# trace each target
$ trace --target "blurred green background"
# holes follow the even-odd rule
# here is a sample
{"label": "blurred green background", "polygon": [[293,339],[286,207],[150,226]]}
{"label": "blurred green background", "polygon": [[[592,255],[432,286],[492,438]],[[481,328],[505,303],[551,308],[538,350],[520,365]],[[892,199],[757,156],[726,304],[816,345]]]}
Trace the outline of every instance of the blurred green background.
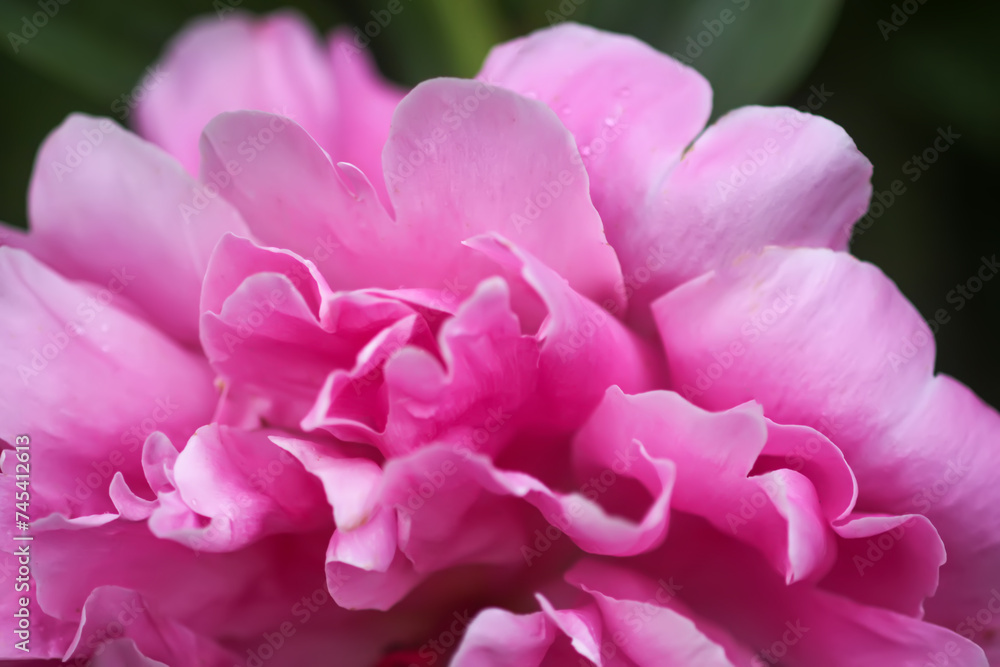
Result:
{"label": "blurred green background", "polygon": [[[406,86],[436,75],[474,75],[490,45],[565,18],[636,35],[664,51],[682,57],[708,77],[715,89],[715,116],[745,103],[804,105],[815,89],[829,97],[816,112],[841,124],[875,165],[874,186],[883,193],[899,178],[907,189],[851,244],[854,253],[883,267],[927,318],[944,307],[952,319],[938,331],[938,370],[959,377],[993,405],[1000,405],[1000,279],[989,283],[960,309],[947,301],[949,292],[975,274],[982,260],[1000,252],[996,196],[1000,186],[1000,85],[998,41],[983,34],[1000,20],[1000,4],[985,1],[779,0],[400,0],[405,9],[372,39],[370,47],[385,74]],[[26,226],[26,192],[35,151],[43,138],[73,110],[112,117],[111,103],[134,86],[170,37],[193,16],[232,8],[260,12],[293,5],[324,32],[339,24],[362,25],[372,20],[371,12],[385,9],[388,0],[70,0],[41,0],[58,11],[38,33],[15,51],[9,33],[21,33],[24,17],[40,11],[38,0],[0,0],[0,26],[5,36],[0,63],[0,88],[4,93],[0,130],[0,220]],[[960,136],[925,172],[907,162],[931,146],[941,128]],[[720,30],[717,20],[725,9],[737,17]]]}

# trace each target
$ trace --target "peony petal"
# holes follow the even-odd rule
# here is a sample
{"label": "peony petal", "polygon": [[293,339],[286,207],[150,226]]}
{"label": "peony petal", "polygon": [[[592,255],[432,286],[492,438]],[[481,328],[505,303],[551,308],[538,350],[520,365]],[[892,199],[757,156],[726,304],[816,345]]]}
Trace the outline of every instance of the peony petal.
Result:
{"label": "peony petal", "polygon": [[123,293],[160,328],[188,345],[196,343],[199,293],[209,257],[219,237],[228,232],[247,235],[246,227],[238,213],[219,197],[208,197],[168,154],[106,120],[77,114],[70,116],[42,145],[35,165],[29,198],[30,250],[68,278],[86,280],[104,288],[100,293],[110,300]]}
{"label": "peony petal", "polygon": [[338,527],[343,530],[351,530],[367,522],[375,508],[378,486],[382,477],[382,470],[375,461],[350,455],[354,453],[346,449],[336,449],[313,442],[287,437],[272,436],[271,440],[298,460],[306,470],[318,479],[323,487],[327,501],[333,509],[333,516]]}
{"label": "peony petal", "polygon": [[[621,297],[612,290],[621,276],[617,259],[605,239],[601,220],[589,199],[589,181],[572,138],[553,113],[543,105],[487,84],[453,79],[436,79],[418,85],[399,105],[382,159],[387,186],[400,223],[414,226],[409,248],[434,250],[443,242],[457,243],[478,233],[496,231],[515,241],[565,278],[576,291],[600,303],[609,299],[621,305]],[[441,256],[441,277],[461,273],[453,257]],[[475,169],[470,164],[469,156],[475,156]]]}
{"label": "peony petal", "polygon": [[104,491],[118,469],[135,489],[145,487],[138,451],[148,433],[159,430],[182,442],[210,417],[217,396],[206,364],[145,323],[121,311],[117,303],[101,302],[80,286],[69,283],[22,251],[2,247],[0,251],[0,310],[5,323],[3,361],[7,378],[0,393],[0,419],[6,427],[2,438],[13,445],[15,436],[30,434],[33,460],[45,462],[32,472],[32,509],[36,518],[57,511],[75,515],[112,509]]}
{"label": "peony petal", "polygon": [[707,121],[712,96],[706,81],[693,70],[630,37],[610,34],[567,23],[494,48],[478,77],[547,102],[574,135],[590,175],[594,202],[604,221],[608,238],[620,258],[624,280],[620,290],[630,298],[632,317],[641,328],[649,327],[648,303],[666,291],[742,253],[767,244],[846,247],[852,223],[865,212],[871,193],[871,166],[842,129],[827,120],[787,109],[742,108],[723,117],[682,154]]}
{"label": "peony petal", "polygon": [[641,230],[643,206],[649,193],[679,161],[682,152],[705,126],[711,109],[711,87],[699,73],[632,37],[606,33],[584,26],[568,23],[533,33],[529,36],[493,48],[478,76],[485,81],[512,89],[549,104],[576,139],[588,171],[594,202],[604,221],[609,240],[621,254],[623,270],[628,277],[641,258],[633,256],[631,246],[621,243]]}
{"label": "peony petal", "polygon": [[[702,617],[728,630],[733,638],[755,651],[755,660],[767,664],[815,665],[822,667],[849,664],[870,665],[903,665],[919,667],[946,659],[948,665],[985,667],[987,663],[982,649],[950,630],[884,608],[869,606],[809,585],[787,585],[769,563],[754,550],[717,531],[698,518],[675,516],[667,542],[658,550],[635,560],[634,565],[652,579],[672,582],[680,587],[678,598]],[[881,573],[874,567],[866,577],[878,578]]]}
{"label": "peony petal", "polygon": [[319,509],[322,502],[319,485],[301,466],[298,461],[271,441],[266,431],[248,432],[213,424],[199,429],[182,450],[173,465],[173,475],[181,510],[179,517],[171,507],[159,508],[152,513],[149,525],[155,535],[180,542],[200,551],[215,552],[234,551],[271,534],[306,532],[322,527],[329,521],[329,514]]}
{"label": "peony petal", "polygon": [[671,500],[671,508],[703,516],[719,530],[751,544],[767,556],[777,571],[782,572],[789,583],[823,575],[832,563],[833,538],[822,512],[815,489],[807,477],[786,468],[751,476],[754,465],[766,445],[767,428],[759,407],[749,403],[722,413],[710,413],[697,408],[673,392],[651,392],[629,397],[616,387],[609,388],[604,400],[577,435],[576,447],[604,448],[639,441],[653,458],[669,461],[676,465],[676,483]]}
{"label": "peony petal", "polygon": [[280,113],[295,119],[327,148],[336,139],[333,132],[336,104],[333,74],[318,37],[298,14],[285,11],[258,19],[239,12],[221,21],[214,17],[196,20],[170,43],[161,62],[148,71],[146,96],[137,107],[136,122],[141,134],[175,156],[192,175],[199,172],[199,138],[204,127],[215,116],[223,112],[246,109]]}
{"label": "peony petal", "polygon": [[[198,553],[175,542],[154,537],[144,522],[131,522],[109,514],[69,520],[57,515],[35,522],[33,547],[38,555],[32,564],[41,611],[57,619],[77,621],[87,597],[99,586],[119,586],[136,591],[159,613],[210,637],[232,636],[254,638],[279,626],[288,616],[289,610],[300,598],[322,584],[322,543],[319,535],[268,537],[238,552],[227,554]],[[191,590],[198,590],[199,604],[191,605]],[[299,565],[288,568],[291,561]],[[178,581],[189,583],[178,587]]]}
{"label": "peony petal", "polygon": [[[536,342],[521,334],[518,320],[510,310],[508,287],[500,277],[484,281],[451,319],[444,323],[438,335],[443,365],[433,353],[409,344],[414,338],[414,321],[401,321],[399,330],[386,329],[359,355],[357,365],[349,372],[336,372],[329,378],[323,396],[303,425],[308,428],[324,427],[340,439],[362,439],[379,447],[386,456],[398,456],[430,441],[451,442],[492,452],[508,441],[514,432],[511,415],[531,397],[537,377],[538,354]],[[479,440],[479,432],[486,433],[486,440]]]}
{"label": "peony petal", "polygon": [[541,612],[524,615],[516,615],[502,609],[490,608],[479,612],[465,631],[460,645],[451,662],[454,667],[479,667],[483,665],[494,667],[540,667],[555,637],[554,627]]}
{"label": "peony petal", "polygon": [[945,550],[937,531],[928,519],[920,515],[890,516],[855,514],[832,526],[838,535],[838,562],[821,584],[824,588],[868,605],[881,607],[922,619],[924,612],[924,600],[933,596],[938,586],[938,570],[946,562]]}
{"label": "peony petal", "polygon": [[763,470],[762,465],[770,469],[787,468],[801,473],[811,481],[819,498],[826,518],[831,521],[846,517],[854,507],[858,493],[857,481],[842,452],[823,434],[809,427],[794,425],[788,426],[775,423],[767,419],[768,439],[754,469]]}
{"label": "peony petal", "polygon": [[[232,662],[236,657],[213,642],[168,618],[164,618],[149,607],[141,595],[123,588],[112,586],[104,586],[94,589],[85,602],[76,636],[67,650],[63,660],[84,663],[91,659],[114,665],[222,664],[226,661]],[[111,645],[124,639],[135,645],[137,655],[147,659],[140,662],[122,661],[118,650],[128,655],[129,651],[125,646],[116,647]]]}
{"label": "peony petal", "polygon": [[633,302],[645,309],[654,298],[710,269],[726,265],[744,253],[756,251],[767,245],[829,247],[838,250],[846,249],[852,224],[866,212],[872,189],[870,181],[872,167],[841,127],[825,119],[786,108],[743,107],[724,116],[697,140],[669,176],[648,193],[641,221],[613,242],[619,254],[628,257],[637,283],[649,268],[649,279],[636,292]]}
{"label": "peony petal", "polygon": [[[353,43],[356,38],[346,29],[340,28],[329,37],[328,48],[338,97],[341,101],[337,106],[337,150],[334,157],[358,167],[362,173],[375,176],[381,173],[381,154],[388,137],[394,110],[407,92],[382,80],[373,59],[367,51],[358,49]],[[373,184],[383,205],[391,207],[383,179],[375,178]]]}
{"label": "peony petal", "polygon": [[402,552],[397,551],[397,528],[395,512],[388,510],[376,511],[366,523],[349,531],[338,529],[334,534],[330,542],[326,558],[327,585],[331,595],[338,605],[347,609],[367,609],[388,610],[413,590],[424,578]]}
{"label": "peony petal", "polygon": [[[752,399],[761,402],[768,417],[781,423],[809,425],[828,436],[843,452],[859,480],[861,498],[893,488],[887,481],[884,454],[872,447],[892,423],[907,415],[931,376],[934,351],[925,323],[889,280],[875,268],[848,255],[823,250],[771,248],[735,266],[699,277],[658,300],[653,306],[668,360],[672,381],[687,398],[711,409],[723,409]],[[900,349],[913,336],[922,341],[905,360]],[[879,470],[880,483],[866,489],[865,477],[872,468]],[[902,469],[892,467],[893,482],[906,476]]]}
{"label": "peony petal", "polygon": [[[1000,526],[994,513],[981,510],[994,504],[998,488],[994,481],[997,458],[992,444],[1000,434],[1000,416],[962,385],[944,376],[933,378],[934,344],[927,323],[880,271],[845,254],[821,250],[789,250],[772,248],[731,268],[696,278],[653,304],[674,383],[699,404],[717,410],[753,398],[763,405],[767,415],[779,423],[808,425],[826,434],[843,452],[859,481],[858,507],[868,512],[926,515],[940,532],[949,556],[937,594],[928,604],[928,618],[954,628],[986,605],[992,588],[1000,585]],[[988,645],[990,633],[976,632],[977,639]],[[993,616],[989,627],[1000,630],[1000,617]]]}
{"label": "peony petal", "polygon": [[295,430],[313,405],[330,372],[354,366],[356,357],[376,334],[408,323],[411,332],[403,337],[403,343],[414,337],[415,310],[395,299],[365,292],[333,293],[311,263],[287,251],[257,247],[248,240],[228,236],[221,241],[210,265],[202,300],[202,343],[209,359],[232,393],[225,397],[223,408],[259,424],[261,420]]}
{"label": "peony petal", "polygon": [[[588,182],[571,137],[545,106],[503,90],[468,81],[441,79],[422,83],[399,104],[382,160],[395,219],[385,212],[367,178],[352,165],[335,165],[299,126],[277,116],[248,112],[225,114],[208,125],[203,140],[205,167],[214,171],[231,167],[232,184],[221,193],[241,211],[255,235],[265,243],[285,247],[313,259],[334,288],[385,287],[444,287],[460,292],[494,272],[491,264],[460,245],[462,240],[480,233],[499,230],[520,243],[567,278],[576,291],[595,300],[623,304],[613,287],[621,276],[614,253],[604,239],[600,219],[589,200]],[[250,156],[238,152],[242,141],[265,133],[271,140]],[[470,100],[478,107],[475,113],[462,118],[451,105]],[[470,169],[469,155],[477,156],[481,166]]]}
{"label": "peony petal", "polygon": [[605,389],[612,384],[630,392],[641,392],[663,385],[661,362],[649,347],[611,315],[618,312],[615,302],[605,301],[602,307],[584,298],[550,267],[525,250],[497,235],[484,235],[465,242],[513,272],[541,301],[547,314],[536,334],[540,344],[538,393],[544,402],[540,407],[546,423],[568,428],[577,428],[602,399]]}

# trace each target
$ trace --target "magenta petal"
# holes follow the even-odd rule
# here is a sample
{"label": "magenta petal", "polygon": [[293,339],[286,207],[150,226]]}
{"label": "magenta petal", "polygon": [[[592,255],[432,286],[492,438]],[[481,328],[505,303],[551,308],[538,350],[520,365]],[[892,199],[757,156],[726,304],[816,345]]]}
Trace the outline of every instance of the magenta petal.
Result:
{"label": "magenta petal", "polygon": [[[107,586],[97,588],[91,593],[84,605],[81,621],[76,636],[66,652],[64,661],[85,661],[90,658],[108,665],[222,664],[226,661],[231,662],[237,657],[212,642],[169,618],[164,618],[151,609],[140,595],[120,587]],[[123,641],[133,642],[138,654],[149,659],[141,662],[120,662],[122,654],[132,653],[127,647],[113,647],[109,644]]]}
{"label": "magenta petal", "polygon": [[705,517],[718,530],[753,545],[769,558],[776,570],[783,573],[789,583],[822,575],[832,563],[833,537],[822,511],[816,491],[809,479],[792,470],[781,469],[757,475],[750,475],[767,439],[767,427],[758,406],[747,404],[722,413],[709,413],[695,407],[673,392],[652,392],[629,397],[613,386],[577,437],[577,446],[624,446],[633,441],[641,442],[652,457],[676,464],[676,480],[670,507]]}
{"label": "magenta petal", "polygon": [[823,587],[869,605],[882,607],[918,618],[924,616],[924,600],[933,596],[938,586],[938,570],[946,561],[944,546],[933,525],[927,518],[920,515],[900,516],[886,516],[856,514],[832,525],[838,536],[838,562],[822,583]]}

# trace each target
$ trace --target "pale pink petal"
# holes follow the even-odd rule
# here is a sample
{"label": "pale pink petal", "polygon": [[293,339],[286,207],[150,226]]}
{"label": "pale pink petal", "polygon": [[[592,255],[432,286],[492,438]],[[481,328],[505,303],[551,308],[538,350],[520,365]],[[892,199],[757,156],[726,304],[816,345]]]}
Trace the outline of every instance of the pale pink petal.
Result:
{"label": "pale pink petal", "polygon": [[499,608],[491,608],[480,611],[465,632],[461,643],[451,662],[454,667],[540,667],[555,637],[555,629],[542,612],[523,615],[517,615]]}
{"label": "pale pink petal", "polygon": [[[395,219],[383,209],[365,175],[349,164],[335,166],[301,127],[277,116],[247,112],[222,115],[207,127],[203,142],[205,164],[215,171],[234,161],[241,167],[222,194],[241,210],[254,234],[266,243],[286,247],[307,258],[317,257],[319,267],[335,289],[366,287],[446,287],[477,282],[494,271],[489,262],[460,245],[464,239],[488,231],[501,231],[561,273],[578,292],[599,302],[608,300],[620,308],[623,301],[613,288],[621,278],[616,257],[605,240],[600,218],[589,199],[588,180],[571,137],[547,107],[508,91],[469,81],[441,79],[422,83],[398,105],[382,161]],[[242,161],[237,150],[244,137],[266,131],[273,139],[251,160]],[[469,102],[477,112],[454,112],[452,104]],[[480,166],[470,169],[468,155],[476,155]],[[552,156],[544,161],[534,159],[539,153]]]}
{"label": "pale pink petal", "polygon": [[663,386],[662,364],[648,344],[622,325],[614,316],[618,311],[614,301],[606,301],[600,307],[577,292],[558,273],[523,248],[497,235],[469,239],[467,244],[485,254],[502,266],[508,267],[543,302],[545,317],[538,329],[536,336],[540,343],[539,376],[538,392],[543,401],[544,421],[575,429],[602,399],[606,388],[615,384],[631,394]]}
{"label": "pale pink petal", "polygon": [[110,120],[75,114],[70,116],[42,145],[35,165],[29,197],[30,250],[68,278],[87,280],[100,287],[107,298],[127,297],[160,328],[185,343],[196,345],[200,289],[210,255],[219,238],[227,232],[246,235],[246,227],[236,210],[220,197],[206,197],[199,186],[167,153],[124,130]]}
{"label": "pale pink petal", "polygon": [[[633,299],[636,308],[645,308],[655,298],[691,278],[735,261],[740,255],[770,245],[828,247],[838,250],[846,249],[852,224],[866,212],[872,189],[870,181],[872,167],[841,127],[825,119],[786,108],[743,107],[725,115],[698,139],[667,178],[648,193],[643,220],[613,242],[621,256],[631,258],[636,283],[648,273],[649,279],[638,288]],[[649,321],[644,312],[635,314]]]}
{"label": "pale pink petal", "polygon": [[112,510],[106,491],[116,471],[121,471],[133,488],[145,488],[139,451],[147,435],[159,430],[182,442],[210,418],[217,396],[206,364],[143,321],[121,311],[117,303],[96,301],[81,285],[71,284],[22,251],[0,248],[0,309],[5,325],[3,363],[8,379],[0,390],[0,419],[11,434],[30,434],[34,461],[39,462],[31,477],[34,516],[56,511],[73,514]]}
{"label": "pale pink petal", "polygon": [[[443,324],[438,336],[443,365],[433,353],[407,343],[414,339],[413,321],[402,321],[398,332],[387,329],[359,354],[356,367],[349,372],[335,372],[328,381],[323,396],[303,425],[309,428],[323,427],[341,439],[362,439],[378,446],[386,456],[398,456],[430,441],[450,442],[490,452],[498,450],[516,431],[512,416],[533,394],[537,380],[538,346],[532,338],[522,335],[517,317],[511,312],[507,285],[501,278],[485,280],[451,318]],[[479,441],[479,430],[488,434],[488,443]]]}
{"label": "pale pink petal", "polygon": [[743,107],[721,118],[689,147],[708,119],[711,95],[707,82],[693,70],[630,37],[610,34],[567,23],[494,48],[478,77],[547,102],[574,135],[591,178],[593,200],[604,221],[608,239],[620,257],[624,279],[620,291],[631,300],[633,319],[643,328],[649,327],[648,303],[671,288],[745,252],[767,244],[846,247],[852,223],[865,212],[871,192],[871,166],[842,129],[827,120],[785,108]]}
{"label": "pale pink petal", "polygon": [[[381,153],[388,137],[393,112],[407,91],[383,81],[369,52],[355,47],[353,35],[346,29],[338,29],[329,38],[328,47],[338,99],[336,114],[337,142],[336,158],[356,166],[364,173],[374,177],[381,173]],[[373,184],[383,205],[390,206],[384,182],[379,178],[374,178]]]}
{"label": "pale pink petal", "polygon": [[247,240],[229,236],[222,240],[211,262],[202,297],[202,344],[209,359],[231,393],[225,396],[223,408],[256,421],[261,420],[295,430],[310,410],[329,374],[335,369],[349,369],[375,335],[405,321],[416,325],[414,310],[398,300],[365,292],[333,293],[313,264],[287,251],[259,247]]}
{"label": "pale pink petal", "polygon": [[170,43],[162,60],[148,71],[145,97],[136,108],[136,123],[141,134],[175,156],[192,175],[199,172],[199,138],[204,127],[215,116],[223,112],[246,109],[279,113],[295,119],[323,145],[328,147],[334,141],[335,115],[337,100],[331,68],[319,38],[297,13],[283,12],[259,19],[237,12],[221,21],[215,16],[202,18],[191,24]]}
{"label": "pale pink petal", "polygon": [[639,232],[645,197],[677,163],[683,151],[703,129],[711,110],[711,89],[707,81],[695,71],[634,38],[601,32],[592,28],[569,23],[550,28],[493,48],[478,76],[484,80],[541,100],[551,107],[576,139],[591,179],[592,196],[606,226],[608,238],[621,255],[625,274],[629,276],[638,259],[619,241]]}
{"label": "pale pink petal", "polygon": [[[859,506],[872,513],[925,514],[939,531],[948,555],[937,594],[927,605],[928,618],[954,628],[986,606],[993,587],[1000,586],[1000,527],[991,511],[998,489],[994,477],[996,454],[990,444],[1000,436],[1000,415],[963,386],[947,377],[933,377],[934,342],[926,322],[880,271],[845,254],[821,250],[771,248],[728,269],[707,274],[676,289],[653,305],[674,384],[698,404],[717,410],[755,398],[769,417],[779,423],[808,425],[826,434],[844,453],[859,482]],[[1000,629],[1000,617],[993,615],[988,626]],[[988,644],[988,634],[980,631],[978,639]]]}
{"label": "pale pink petal", "polygon": [[175,540],[200,551],[217,552],[234,551],[271,534],[306,532],[320,528],[329,523],[329,513],[322,509],[322,496],[319,483],[305,471],[297,460],[271,441],[267,431],[247,432],[214,424],[199,429],[178,455],[173,465],[174,483],[182,509],[179,517],[169,508],[154,511],[150,519],[150,529],[159,537]]}

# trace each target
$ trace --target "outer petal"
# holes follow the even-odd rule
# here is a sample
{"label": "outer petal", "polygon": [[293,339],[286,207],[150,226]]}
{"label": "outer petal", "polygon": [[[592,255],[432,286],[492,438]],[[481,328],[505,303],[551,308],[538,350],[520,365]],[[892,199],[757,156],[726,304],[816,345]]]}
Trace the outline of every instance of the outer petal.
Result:
{"label": "outer petal", "polygon": [[[368,51],[358,49],[353,43],[355,36],[347,29],[339,29],[331,35],[328,44],[330,58],[339,101],[336,112],[337,146],[335,157],[358,167],[363,173],[375,176],[381,172],[381,154],[388,137],[394,110],[407,92],[382,80]],[[386,189],[381,179],[376,178],[373,184],[383,205],[390,206]]]}
{"label": "outer petal", "polygon": [[[56,515],[36,523],[34,544],[38,555],[33,564],[40,609],[54,618],[77,621],[86,599],[97,586],[119,586],[136,591],[158,612],[206,635],[253,639],[279,626],[297,600],[321,585],[322,545],[317,536],[281,536],[268,538],[234,554],[199,553],[174,542],[154,537],[144,522],[130,522],[110,514],[68,520]],[[190,595],[198,590],[199,604],[192,605]]]}
{"label": "outer petal", "polygon": [[744,252],[768,244],[846,247],[851,224],[864,213],[871,193],[871,165],[857,150],[843,130],[831,122],[788,109],[744,108],[729,114],[704,133],[684,155],[680,154],[701,130],[710,110],[709,84],[693,70],[631,38],[603,33],[583,26],[564,24],[493,49],[479,77],[545,101],[574,134],[592,179],[592,197],[604,221],[608,238],[619,256],[635,319],[648,326],[647,304],[669,289]]}
{"label": "outer petal", "polygon": [[248,109],[280,113],[295,119],[326,147],[333,141],[336,96],[332,72],[322,46],[310,27],[296,13],[284,12],[258,19],[239,13],[220,21],[214,16],[195,21],[170,44],[162,61],[150,73],[147,95],[138,106],[136,120],[140,133],[176,157],[192,175],[199,172],[198,141],[204,126],[220,112]]}
{"label": "outer petal", "polygon": [[[675,166],[683,151],[706,125],[711,109],[711,87],[699,73],[632,37],[607,33],[570,22],[494,47],[477,78],[533,96],[549,105],[576,139],[591,177],[592,197],[605,222],[610,241],[616,246],[637,225],[635,218],[650,190]],[[636,258],[630,256],[622,264],[629,276]]]}
{"label": "outer petal", "polygon": [[30,251],[69,278],[86,280],[101,286],[108,298],[124,293],[160,328],[188,344],[197,342],[197,306],[208,259],[217,241],[225,232],[248,233],[238,213],[221,198],[206,198],[196,182],[168,155],[108,120],[73,114],[44,143],[37,158],[29,197]]}
{"label": "outer petal", "polygon": [[4,425],[3,439],[12,444],[16,435],[29,434],[36,467],[31,480],[34,513],[39,517],[54,511],[76,514],[111,509],[103,492],[118,469],[130,483],[144,488],[138,451],[146,435],[158,429],[181,441],[210,418],[217,396],[206,364],[145,323],[119,310],[117,303],[103,303],[82,287],[66,281],[22,251],[0,248],[0,309],[5,326],[3,352],[5,379],[0,394],[0,420]]}
{"label": "outer petal", "polygon": [[[546,106],[487,84],[443,79],[425,82],[413,90],[399,105],[382,160],[387,183],[400,222],[414,226],[415,232],[410,238],[410,249],[431,248],[444,241],[458,242],[477,233],[493,231],[512,239],[564,277],[576,291],[600,303],[608,299],[621,304],[620,297],[613,289],[620,277],[619,264],[612,249],[607,245],[600,217],[589,199],[589,180],[572,137]],[[460,269],[449,261],[441,268],[445,276]]]}
{"label": "outer petal", "polygon": [[[849,256],[829,251],[770,249],[731,268],[696,278],[653,304],[673,380],[685,394],[706,407],[718,410],[752,398],[761,402],[768,417],[782,423],[811,425],[839,445],[859,480],[859,506],[869,511],[897,514],[924,513],[940,532],[949,556],[938,592],[928,606],[928,618],[954,628],[986,605],[992,588],[1000,585],[1000,515],[986,509],[1000,502],[995,477],[999,462],[994,444],[1000,437],[1000,416],[959,383],[945,377],[932,378],[934,344],[926,323],[881,272]],[[989,632],[970,632],[988,646]],[[1000,616],[993,614],[991,628],[1000,628]]]}
{"label": "outer petal", "polygon": [[[460,245],[464,238],[496,230],[517,241],[568,279],[575,290],[599,302],[623,303],[613,286],[621,279],[616,257],[605,241],[600,219],[589,199],[588,180],[572,138],[546,106],[504,90],[468,81],[440,79],[422,83],[398,105],[382,160],[395,219],[389,218],[364,175],[348,164],[335,167],[300,127],[265,114],[240,113],[219,117],[205,129],[204,147],[206,165],[217,170],[232,162],[240,168],[223,194],[243,212],[252,230],[266,243],[287,247],[306,257],[321,259],[320,269],[336,289],[363,287],[435,287],[474,283],[492,273],[490,263]],[[266,130],[273,139],[250,160],[238,152],[242,140]]]}
{"label": "outer petal", "polygon": [[649,283],[636,292],[636,304],[644,307],[658,296],[705,271],[725,264],[747,251],[755,251],[767,245],[830,247],[839,250],[846,249],[852,224],[865,213],[871,193],[872,167],[843,129],[826,119],[785,108],[744,107],[726,115],[699,137],[672,172],[649,192],[640,221],[612,242],[622,257],[630,257],[632,269],[651,268]]}

